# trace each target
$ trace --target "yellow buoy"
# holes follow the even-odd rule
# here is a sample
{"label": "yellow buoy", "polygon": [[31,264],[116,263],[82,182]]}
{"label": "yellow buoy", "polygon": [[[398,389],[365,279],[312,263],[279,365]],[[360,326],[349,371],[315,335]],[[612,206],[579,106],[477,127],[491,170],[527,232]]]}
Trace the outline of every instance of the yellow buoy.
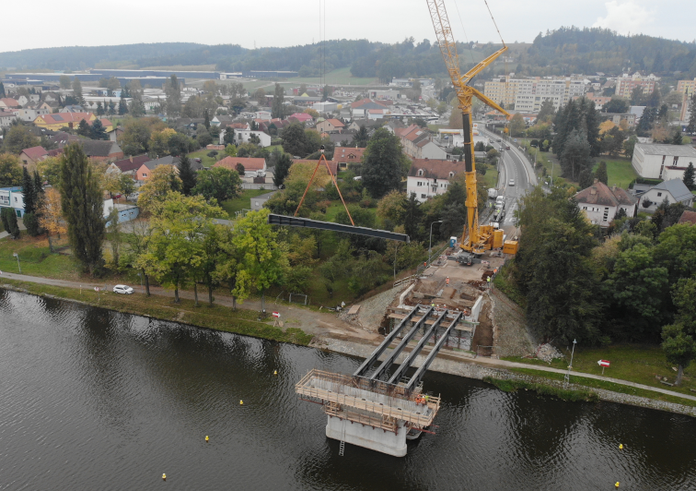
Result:
{"label": "yellow buoy", "polygon": [[244,404],[242,399],[241,401],[240,399],[240,405],[243,405]]}
{"label": "yellow buoy", "polygon": [[209,438],[206,434],[205,441],[208,442],[209,440]]}
{"label": "yellow buoy", "polygon": [[166,475],[164,472],[162,475],[162,478],[165,482],[166,480]]}
{"label": "yellow buoy", "polygon": [[620,485],[620,483],[618,482],[615,483],[615,488],[616,488],[618,489]]}
{"label": "yellow buoy", "polygon": [[277,375],[277,370],[275,370],[274,373],[274,375]]}
{"label": "yellow buoy", "polygon": [[620,450],[623,450],[624,446],[623,448],[623,444],[620,444],[619,447]]}

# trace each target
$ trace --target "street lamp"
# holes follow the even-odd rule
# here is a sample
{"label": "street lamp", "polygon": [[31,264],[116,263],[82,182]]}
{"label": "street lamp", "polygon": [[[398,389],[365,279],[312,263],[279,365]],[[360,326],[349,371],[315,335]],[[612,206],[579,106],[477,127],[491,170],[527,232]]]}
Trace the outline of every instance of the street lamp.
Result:
{"label": "street lamp", "polygon": [[571,354],[571,360],[566,373],[564,377],[564,380],[565,384],[569,383],[569,375],[572,368],[574,353],[575,346],[577,342],[575,338],[573,341],[573,346]]}
{"label": "street lamp", "polygon": [[431,223],[430,230],[429,249],[429,258],[428,256],[429,261],[430,261],[432,253],[432,232],[433,228],[432,228],[435,223],[443,223],[442,219]]}
{"label": "street lamp", "polygon": [[18,253],[14,252],[13,255],[17,260],[19,273],[20,274],[22,273],[21,268],[20,261]]}

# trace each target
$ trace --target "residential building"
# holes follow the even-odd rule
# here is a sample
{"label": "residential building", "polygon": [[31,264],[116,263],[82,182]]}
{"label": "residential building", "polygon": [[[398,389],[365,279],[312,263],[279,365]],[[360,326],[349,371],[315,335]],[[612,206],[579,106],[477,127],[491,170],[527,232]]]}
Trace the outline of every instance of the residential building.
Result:
{"label": "residential building", "polygon": [[351,111],[351,115],[352,119],[369,119],[369,110],[381,110],[383,111],[388,109],[386,105],[369,99],[363,99],[354,102],[350,104]]}
{"label": "residential building", "polygon": [[295,113],[291,115],[286,118],[290,121],[295,121],[303,123],[309,123],[313,122],[313,118],[310,114],[304,113]]}
{"label": "residential building", "polygon": [[138,156],[132,156],[122,160],[118,160],[109,164],[105,172],[108,173],[124,174],[132,176],[134,179],[138,169],[145,163],[152,160],[146,153]]}
{"label": "residential building", "polygon": [[676,91],[682,93],[682,103],[681,107],[680,120],[685,122],[689,120],[690,116],[691,106],[691,97],[696,89],[696,78],[693,80],[682,80],[678,81]]}
{"label": "residential building", "polygon": [[20,106],[19,102],[15,99],[6,97],[7,98],[0,98],[0,109],[8,109],[19,108]]}
{"label": "residential building", "polygon": [[316,130],[320,132],[333,133],[340,132],[346,127],[340,120],[336,119],[326,119],[316,125]]}
{"label": "residential building", "polygon": [[15,111],[16,118],[27,122],[32,122],[39,116],[50,114],[53,112],[49,109],[35,108],[22,108]]}
{"label": "residential building", "polygon": [[[237,144],[244,143],[248,143],[252,135],[254,135],[259,139],[259,143],[261,147],[267,147],[271,145],[271,136],[266,133],[262,131],[256,131],[245,129],[234,129],[234,140]],[[224,144],[224,137],[227,130],[223,130],[220,134],[219,140],[220,144]]]}
{"label": "residential building", "polygon": [[78,142],[83,148],[84,153],[93,160],[102,162],[118,160],[124,158],[124,153],[117,143],[109,140],[92,140],[80,139]]}
{"label": "residential building", "polygon": [[265,172],[267,167],[266,160],[263,158],[258,158],[236,157],[227,156],[213,165],[213,167],[224,167],[232,170],[236,170],[236,166],[240,164],[244,167],[245,173],[250,172]]}
{"label": "residential building", "polygon": [[44,148],[40,146],[23,149],[19,156],[19,157],[23,164],[27,169],[28,171],[33,172],[36,168],[36,164],[41,161],[47,158],[48,152]]}
{"label": "residential building", "polygon": [[681,224],[696,225],[696,211],[686,210],[682,213],[682,214],[678,222],[676,223]]}
{"label": "residential building", "polygon": [[644,78],[640,73],[636,73],[630,77],[627,73],[617,79],[615,95],[630,100],[634,89],[640,87],[644,95],[650,95],[654,90],[659,79],[652,74]]}
{"label": "residential building", "polygon": [[428,130],[417,125],[413,124],[408,127],[395,129],[395,134],[399,137],[403,147],[404,153],[414,159],[428,159],[441,160],[447,158],[447,152],[432,142],[432,136]]}
{"label": "residential building", "polygon": [[665,181],[651,188],[639,197],[639,210],[644,211],[653,212],[665,199],[670,205],[678,202],[683,204],[687,207],[691,207],[694,200],[694,196],[685,185],[682,180],[677,178]]}
{"label": "residential building", "polygon": [[366,149],[367,148],[349,147],[335,147],[332,160],[337,163],[338,170],[346,170],[351,163],[361,163],[363,155]]}
{"label": "residential building", "polygon": [[583,96],[588,86],[584,79],[566,77],[562,78],[543,78],[539,77],[531,78],[514,78],[510,76],[506,76],[485,82],[484,87],[484,94],[495,102],[503,104],[505,109],[513,109],[520,112],[537,113],[545,100],[551,99],[556,110],[575,98]]}
{"label": "residential building", "polygon": [[140,166],[135,173],[135,180],[142,183],[150,178],[152,171],[158,167],[165,165],[174,167],[175,170],[178,174],[178,165],[179,161],[178,157],[166,156],[161,158],[144,162]]}
{"label": "residential building", "polygon": [[13,121],[17,119],[17,115],[13,112],[5,111],[0,110],[0,128],[7,128],[11,126]]}
{"label": "residential building", "polygon": [[684,172],[687,168],[689,163],[696,165],[696,149],[689,145],[677,145],[637,143],[635,146],[632,161],[633,168],[640,177],[665,180],[676,179],[682,179]]}
{"label": "residential building", "polygon": [[[90,124],[97,118],[93,113],[79,112],[69,112],[67,113],[59,113],[40,115],[33,122],[36,127],[48,129],[54,131],[58,131],[65,127],[72,129],[76,129],[82,120],[86,120]],[[112,128],[105,128],[107,132]]]}
{"label": "residential building", "polygon": [[623,209],[628,217],[633,217],[636,213],[636,206],[637,200],[625,190],[614,186],[610,188],[599,180],[595,179],[593,184],[589,187],[577,193],[573,199],[578,203],[578,207],[583,211],[591,223],[604,227],[608,227],[614,219],[619,210]]}
{"label": "residential building", "polygon": [[24,215],[24,205],[22,189],[21,187],[16,186],[14,187],[10,187],[0,188],[0,207],[5,208],[12,208],[19,219]]}
{"label": "residential building", "polygon": [[416,198],[419,202],[423,202],[430,198],[447,192],[450,182],[457,174],[465,172],[465,165],[463,162],[447,160],[433,160],[427,159],[414,159],[409,171],[407,179],[407,197],[414,193]]}

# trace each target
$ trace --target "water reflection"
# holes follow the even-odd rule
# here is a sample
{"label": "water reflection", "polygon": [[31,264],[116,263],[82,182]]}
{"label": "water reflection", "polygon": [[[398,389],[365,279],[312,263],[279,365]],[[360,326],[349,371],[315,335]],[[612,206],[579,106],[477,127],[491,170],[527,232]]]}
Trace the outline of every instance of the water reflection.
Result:
{"label": "water reflection", "polygon": [[696,481],[693,442],[696,435],[695,420],[660,412],[609,404],[568,404],[523,391],[507,395],[484,383],[429,372],[424,380],[427,389],[444,396],[435,435],[426,435],[410,446],[407,457],[399,459],[348,445],[345,457],[338,457],[338,443],[325,438],[326,419],[319,406],[300,401],[293,392],[295,382],[313,367],[349,374],[356,369],[361,360],[328,352],[248,338],[15,293],[0,291],[0,437],[0,489],[89,489],[140,490],[162,485],[159,475],[167,471],[167,486],[177,489],[330,489],[351,490],[572,489],[609,489],[617,479],[628,489],[690,489]]}

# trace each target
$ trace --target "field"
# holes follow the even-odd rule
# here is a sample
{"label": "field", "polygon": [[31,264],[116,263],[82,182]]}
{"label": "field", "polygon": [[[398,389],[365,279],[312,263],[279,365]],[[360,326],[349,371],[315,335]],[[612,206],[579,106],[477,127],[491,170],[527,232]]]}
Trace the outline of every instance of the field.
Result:
{"label": "field", "polygon": [[245,209],[251,209],[251,198],[270,192],[268,189],[251,189],[249,190],[244,190],[238,198],[222,202],[220,206],[229,214],[230,218],[235,218],[236,212]]}
{"label": "field", "polygon": [[71,258],[67,255],[50,253],[47,240],[28,236],[25,230],[17,241],[7,238],[0,240],[0,270],[12,273],[19,273],[17,259],[13,256],[14,252],[18,254],[22,274],[69,280],[78,280],[80,275]]}
{"label": "field", "polygon": [[[631,164],[631,160],[624,158],[611,159],[603,158],[598,159],[607,163],[608,186],[612,186],[615,185],[620,188],[627,189],[629,185],[637,176]],[[595,172],[598,165],[598,162],[593,169]]]}
{"label": "field", "polygon": [[[343,85],[347,86],[352,85],[369,85],[379,83],[378,79],[367,77],[362,78],[358,77],[353,77],[350,72],[350,67],[344,67],[327,73],[325,77],[325,81],[327,85]],[[279,82],[284,86],[286,93],[293,88],[298,87],[302,84],[311,85],[320,85],[322,81],[319,77],[294,77],[296,78],[285,79]],[[265,89],[267,94],[271,93],[276,82],[275,80],[262,79],[254,81],[244,82],[243,85],[250,93],[261,87]]]}
{"label": "field", "polygon": [[204,167],[212,167],[220,158],[225,156],[224,151],[218,151],[218,155],[215,157],[208,157],[207,155],[210,151],[206,149],[202,149],[195,152],[188,154],[189,159],[201,158],[201,162]]}

